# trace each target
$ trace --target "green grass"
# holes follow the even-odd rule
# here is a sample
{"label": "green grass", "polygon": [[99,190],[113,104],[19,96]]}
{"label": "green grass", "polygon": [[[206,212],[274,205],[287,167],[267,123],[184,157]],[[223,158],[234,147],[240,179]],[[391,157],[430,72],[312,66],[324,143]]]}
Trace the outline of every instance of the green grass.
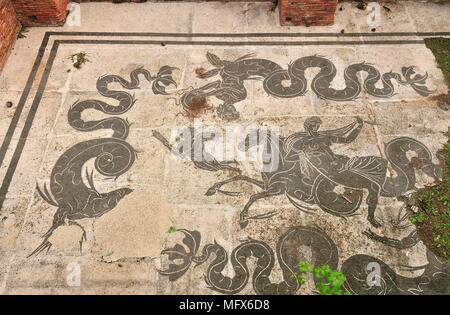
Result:
{"label": "green grass", "polygon": [[[442,71],[448,86],[450,87],[450,38],[426,38],[425,41],[426,47],[430,49],[433,53],[436,59],[438,66]],[[450,105],[450,92],[445,95],[443,95],[439,98],[446,101],[445,102]]]}
{"label": "green grass", "polygon": [[431,50],[435,56],[437,62],[443,73],[446,80],[449,85],[450,81],[450,38],[426,38],[425,41],[426,46]]}
{"label": "green grass", "polygon": [[27,33],[30,31],[25,27],[23,25],[17,36],[17,39],[26,38],[25,32],[26,33]]}
{"label": "green grass", "polygon": [[[450,213],[450,126],[447,132],[448,140],[443,149],[440,153],[443,164],[443,180],[431,187],[427,187],[418,191],[415,195],[415,204],[418,208],[418,211],[410,216],[411,222],[415,224],[420,238],[429,249],[439,256],[450,261],[450,235],[449,237],[450,225],[449,217]],[[424,43],[434,54],[439,67],[442,71],[448,86],[450,86],[450,39],[444,38],[427,38]],[[442,97],[450,104],[450,93]]]}
{"label": "green grass", "polygon": [[168,233],[172,233],[176,232],[176,228],[174,226],[170,226],[167,232]]}
{"label": "green grass", "polygon": [[442,151],[444,162],[444,179],[431,187],[427,187],[418,191],[415,195],[415,201],[418,211],[410,216],[411,222],[415,224],[420,238],[429,249],[439,256],[450,261],[450,222],[449,218],[450,214],[450,126],[447,135],[449,137],[447,143]]}

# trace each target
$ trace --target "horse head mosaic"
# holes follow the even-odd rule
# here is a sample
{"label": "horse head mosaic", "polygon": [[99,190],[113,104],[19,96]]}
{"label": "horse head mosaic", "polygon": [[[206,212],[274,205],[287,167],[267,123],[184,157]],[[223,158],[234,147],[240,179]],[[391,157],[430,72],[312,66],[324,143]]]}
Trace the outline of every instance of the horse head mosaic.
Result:
{"label": "horse head mosaic", "polygon": [[[408,152],[413,152],[422,172],[433,178],[442,178],[442,167],[433,162],[433,155],[423,143],[408,137],[398,137],[384,144],[384,156],[364,156],[350,157],[333,152],[331,144],[349,144],[357,138],[365,124],[370,123],[358,117],[351,123],[332,130],[322,130],[320,117],[310,117],[304,121],[304,129],[285,136],[268,132],[263,128],[251,130],[238,145],[239,150],[248,151],[254,146],[261,146],[272,155],[267,164],[277,160],[277,167],[262,169],[259,178],[252,178],[242,174],[237,160],[220,160],[206,151],[203,141],[196,141],[199,133],[193,127],[188,128],[192,144],[202,152],[203,160],[190,159],[199,170],[212,172],[231,171],[237,176],[216,183],[204,192],[208,196],[222,194],[239,197],[239,192],[223,190],[223,186],[239,181],[245,181],[260,188],[260,192],[252,195],[240,213],[239,225],[243,230],[254,220],[261,220],[277,215],[277,211],[256,215],[250,215],[252,204],[259,199],[283,195],[297,210],[312,214],[317,208],[331,215],[343,218],[353,216],[365,201],[368,209],[367,220],[374,230],[382,225],[375,218],[379,198],[401,196],[415,189],[417,168],[413,167]],[[321,227],[295,226],[290,228],[279,238],[275,253],[267,243],[249,237],[231,251],[229,263],[227,251],[218,243],[205,244],[201,250],[201,233],[185,229],[178,229],[184,236],[183,243],[161,251],[170,261],[168,268],[159,270],[160,274],[174,282],[186,274],[192,264],[202,265],[214,256],[206,271],[205,282],[211,290],[228,294],[239,293],[245,288],[252,274],[253,289],[259,294],[294,294],[302,286],[295,277],[291,277],[300,258],[297,248],[308,247],[315,257],[314,266],[328,265],[333,269],[340,269],[347,279],[343,290],[355,294],[432,294],[447,293],[450,274],[449,265],[427,250],[428,264],[410,269],[423,271],[420,276],[413,278],[401,276],[382,261],[372,256],[359,254],[349,257],[339,266],[339,254],[336,244]],[[124,197],[133,191],[129,188],[121,188],[104,193],[97,192],[94,181],[94,170],[88,171],[84,166],[89,160],[95,160],[95,171],[107,178],[115,179],[127,172],[134,164],[138,152],[127,142],[130,126],[127,119],[118,117],[131,109],[137,101],[127,90],[139,89],[139,75],[151,82],[154,95],[174,95],[166,88],[178,85],[172,77],[175,67],[163,66],[154,76],[142,67],[131,72],[129,81],[117,75],[104,75],[97,80],[97,90],[103,96],[117,101],[116,106],[100,100],[81,100],[73,104],[68,111],[68,124],[78,131],[87,132],[102,129],[113,130],[111,137],[83,141],[67,149],[56,162],[51,172],[49,187],[45,184],[37,186],[40,196],[49,204],[57,208],[50,229],[44,234],[42,243],[28,256],[34,256],[51,248],[50,238],[56,229],[64,224],[77,225],[83,232],[80,242],[80,252],[87,233],[77,220],[99,217],[115,208]],[[262,84],[267,94],[280,98],[300,97],[306,93],[308,84],[304,71],[312,67],[321,69],[310,83],[312,91],[320,98],[336,101],[351,101],[356,99],[363,89],[375,97],[388,98],[394,95],[393,79],[399,84],[409,86],[422,97],[433,93],[426,85],[427,75],[415,74],[413,66],[403,67],[401,75],[392,71],[382,74],[372,65],[363,62],[348,66],[344,72],[345,88],[340,90],[329,87],[336,75],[336,68],[330,60],[317,56],[302,57],[289,64],[287,70],[269,60],[246,55],[232,61],[223,60],[208,51],[207,59],[214,68],[202,74],[203,79],[218,76],[217,80],[201,87],[184,90],[180,100],[183,109],[189,111],[193,98],[206,99],[213,96],[224,103],[217,107],[218,118],[227,121],[240,117],[234,105],[247,97],[246,80],[263,80]],[[368,229],[363,236],[397,250],[414,247],[419,241],[415,230],[401,240],[380,235]],[[369,262],[377,262],[381,267],[381,286],[368,287],[365,280],[369,272],[366,267]],[[183,153],[155,129],[152,136],[175,155]],[[84,121],[81,114],[87,110],[96,110],[112,116],[104,119]],[[277,259],[284,281],[273,284],[269,278]],[[223,270],[230,263],[235,273],[233,279],[224,275]],[[255,268],[251,273],[246,262],[251,257],[258,259]],[[107,87],[114,82],[120,84],[126,90],[112,90]],[[361,84],[358,75],[359,71],[368,73]],[[398,176],[392,178],[388,173],[388,168],[392,168]],[[408,216],[403,216],[399,221],[406,220]]]}

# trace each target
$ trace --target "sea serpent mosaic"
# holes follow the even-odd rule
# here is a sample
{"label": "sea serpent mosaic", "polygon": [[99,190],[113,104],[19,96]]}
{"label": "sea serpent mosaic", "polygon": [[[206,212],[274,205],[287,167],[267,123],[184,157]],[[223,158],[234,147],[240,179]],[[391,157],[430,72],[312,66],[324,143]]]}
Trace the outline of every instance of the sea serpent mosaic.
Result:
{"label": "sea serpent mosaic", "polygon": [[[297,59],[289,64],[287,71],[275,62],[265,59],[254,58],[254,54],[245,55],[233,61],[223,60],[208,51],[207,59],[214,68],[200,75],[202,79],[210,78],[219,75],[220,79],[184,93],[181,98],[181,103],[186,110],[190,110],[193,99],[198,97],[206,102],[207,97],[214,96],[224,103],[217,108],[217,115],[224,120],[235,120],[240,116],[234,105],[247,98],[247,91],[243,82],[250,80],[263,80],[263,88],[269,95],[280,98],[291,98],[304,95],[307,91],[308,83],[304,72],[309,68],[320,68],[320,72],[311,80],[311,89],[319,98],[336,101],[351,101],[356,99],[363,89],[373,96],[381,98],[388,98],[394,95],[393,79],[402,85],[408,85],[416,91],[420,96],[427,96],[433,92],[425,86],[428,75],[415,74],[414,66],[408,66],[402,67],[402,75],[391,71],[381,74],[373,65],[363,62],[348,66],[344,71],[345,88],[340,91],[329,86],[336,76],[337,71],[335,65],[325,57],[317,56],[308,56]],[[368,74],[361,85],[358,76],[359,72],[364,72]],[[377,88],[376,84],[381,81],[383,88]]]}
{"label": "sea serpent mosaic", "polygon": [[[209,263],[204,278],[209,289],[226,294],[236,294],[243,290],[250,280],[250,272],[247,266],[247,259],[253,257],[257,259],[256,265],[252,273],[252,281],[253,288],[257,294],[274,295],[293,295],[301,286],[296,277],[292,277],[298,270],[297,264],[303,259],[297,249],[303,246],[310,248],[314,261],[314,266],[328,265],[335,271],[338,267],[338,248],[325,231],[317,227],[296,226],[290,228],[279,238],[276,250],[276,257],[270,246],[264,242],[249,238],[234,248],[229,258],[225,249],[220,245],[216,243],[204,245],[201,254],[197,254],[200,248],[201,234],[197,231],[191,231],[183,229],[177,230],[184,234],[183,244],[177,244],[173,247],[163,250],[162,254],[167,255],[170,262],[168,268],[159,271],[161,275],[168,277],[170,281],[175,281],[184,275],[193,263],[197,266],[207,262],[213,254],[215,258]],[[354,255],[345,260],[340,269],[347,279],[343,287],[344,291],[353,294],[448,294],[448,285],[450,278],[450,264],[436,257],[431,251],[427,250],[428,265],[416,267],[405,267],[410,270],[424,270],[420,276],[413,278],[404,277],[395,273],[387,264],[377,258],[367,255]],[[372,262],[377,262],[381,267],[380,286],[369,286],[366,281],[370,273],[366,266]],[[277,258],[283,275],[283,281],[279,283],[272,283],[269,278],[276,261]],[[221,274],[230,261],[234,272],[234,277],[230,278]],[[385,237],[378,237],[388,246],[396,243]],[[413,239],[409,247],[416,245],[419,239]],[[182,262],[175,264],[175,260]]]}
{"label": "sea serpent mosaic", "polygon": [[171,76],[174,67],[163,66],[154,78],[149,71],[139,68],[131,72],[130,76],[131,80],[127,81],[118,75],[108,75],[100,77],[97,81],[97,89],[101,95],[119,101],[119,105],[113,105],[97,100],[78,101],[69,109],[68,122],[74,129],[85,132],[101,129],[113,129],[112,138],[93,139],[76,144],[70,148],[58,159],[53,168],[50,178],[50,192],[45,184],[43,191],[37,184],[37,189],[42,198],[48,203],[58,208],[54,216],[52,227],[43,235],[44,241],[29,255],[31,256],[50,249],[52,245],[49,241],[50,236],[59,227],[67,223],[80,227],[83,232],[80,242],[80,251],[87,234],[84,229],[76,220],[98,217],[113,209],[123,197],[132,192],[130,188],[122,188],[106,193],[99,193],[95,188],[93,180],[93,170],[90,174],[86,169],[86,176],[89,186],[84,185],[82,174],[82,169],[84,164],[91,159],[95,158],[95,169],[101,174],[108,177],[116,178],[128,171],[134,163],[136,156],[136,150],[125,141],[128,135],[130,125],[127,120],[117,117],[112,117],[94,121],[83,121],[81,115],[84,110],[93,109],[112,115],[119,115],[128,111],[135,104],[136,100],[129,92],[109,90],[108,85],[115,82],[127,90],[137,89],[139,85],[139,75],[143,75],[152,85],[153,94],[167,94],[164,87],[171,84],[176,85]]}

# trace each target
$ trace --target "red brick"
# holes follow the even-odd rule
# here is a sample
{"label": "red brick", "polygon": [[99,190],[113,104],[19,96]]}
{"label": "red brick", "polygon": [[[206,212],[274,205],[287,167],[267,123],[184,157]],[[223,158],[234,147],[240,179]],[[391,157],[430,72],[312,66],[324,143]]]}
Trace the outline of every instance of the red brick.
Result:
{"label": "red brick", "polygon": [[67,5],[71,0],[12,0],[13,5],[19,20],[24,26],[40,26],[61,25],[65,22]]}
{"label": "red brick", "polygon": [[279,0],[280,12],[280,25],[308,25],[317,26],[334,25],[334,16],[337,6],[338,0]]}
{"label": "red brick", "polygon": [[3,67],[17,37],[18,32],[20,31],[21,25],[18,19],[10,0],[0,0],[0,72]]}

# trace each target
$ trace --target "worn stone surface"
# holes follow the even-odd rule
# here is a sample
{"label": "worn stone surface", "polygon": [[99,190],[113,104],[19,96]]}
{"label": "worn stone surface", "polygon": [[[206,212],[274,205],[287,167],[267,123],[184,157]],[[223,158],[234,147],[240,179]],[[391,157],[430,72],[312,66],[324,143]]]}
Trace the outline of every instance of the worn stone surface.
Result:
{"label": "worn stone surface", "polygon": [[[392,7],[389,18],[383,14],[382,36],[370,31],[362,12],[351,3],[339,4],[334,27],[277,27],[278,12],[269,11],[269,3],[177,3],[177,10],[170,10],[170,5],[158,3],[108,5],[100,3],[82,3],[80,26],[30,29],[27,38],[19,40],[0,77],[1,102],[13,101],[13,108],[4,108],[0,123],[0,179],[0,289],[2,293],[101,294],[124,293],[175,294],[314,294],[314,278],[301,287],[289,276],[299,261],[308,260],[315,265],[327,264],[347,275],[346,290],[352,293],[413,294],[448,294],[449,265],[435,258],[417,238],[402,202],[396,198],[432,183],[441,171],[436,153],[446,141],[444,134],[450,124],[450,113],[438,107],[434,97],[448,90],[431,52],[423,45],[421,32],[448,32],[448,15],[441,5],[403,2]],[[215,131],[220,136],[203,142],[204,155],[215,156],[213,160],[186,160],[168,148],[176,143],[174,132],[183,127],[194,143],[201,131]],[[367,287],[368,263],[378,263],[383,285]],[[261,154],[270,146],[270,160],[282,163],[268,173],[260,173],[268,161]],[[88,61],[78,69],[73,67],[72,55],[84,52]],[[435,21],[426,25],[415,12],[422,6]],[[79,34],[53,34],[38,53],[46,31],[73,31]],[[77,265],[81,273],[79,286],[71,280]],[[245,137],[258,137],[257,145],[246,147]],[[404,270],[404,266],[427,266],[419,270]],[[269,145],[279,143],[279,152]],[[247,265],[248,273],[238,265]],[[103,16],[94,13],[103,9]]]}

